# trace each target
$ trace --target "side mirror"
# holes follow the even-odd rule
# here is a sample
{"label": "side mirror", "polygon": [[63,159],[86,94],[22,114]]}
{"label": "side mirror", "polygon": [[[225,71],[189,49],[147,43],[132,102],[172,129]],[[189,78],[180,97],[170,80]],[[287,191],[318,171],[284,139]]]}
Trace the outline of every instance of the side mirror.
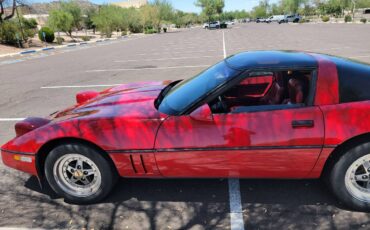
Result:
{"label": "side mirror", "polygon": [[200,121],[213,121],[213,117],[212,112],[208,104],[205,104],[199,107],[190,114],[190,117],[195,120]]}

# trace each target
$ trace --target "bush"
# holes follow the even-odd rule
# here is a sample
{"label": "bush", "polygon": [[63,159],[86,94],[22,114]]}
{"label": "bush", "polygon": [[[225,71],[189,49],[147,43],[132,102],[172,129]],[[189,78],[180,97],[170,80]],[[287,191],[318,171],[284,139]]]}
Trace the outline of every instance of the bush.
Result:
{"label": "bush", "polygon": [[344,18],[344,20],[347,24],[347,22],[351,22],[352,21],[352,17],[350,15],[346,15]]}
{"label": "bush", "polygon": [[56,40],[57,44],[61,45],[65,40],[63,40],[65,39],[61,37],[57,37]]}
{"label": "bush", "polygon": [[330,19],[330,17],[328,16],[322,16],[321,20],[324,22],[328,22]]}
{"label": "bush", "polygon": [[365,24],[367,21],[367,19],[365,18],[361,18],[360,21]]}
{"label": "bush", "polygon": [[301,23],[306,23],[310,22],[310,20],[305,18],[303,18],[298,22]]}
{"label": "bush", "polygon": [[80,38],[84,41],[90,41],[90,37],[88,36],[83,36]]}
{"label": "bush", "polygon": [[144,33],[147,34],[153,34],[158,32],[156,29],[152,28],[150,29],[146,29]]}
{"label": "bush", "polygon": [[18,27],[16,23],[12,21],[4,21],[0,26],[0,41],[3,43],[12,45],[16,45],[18,41],[17,36],[20,37],[20,33],[18,33]]}
{"label": "bush", "polygon": [[133,23],[129,25],[129,31],[133,33],[143,33],[144,31],[143,26],[141,24],[137,23]]}
{"label": "bush", "polygon": [[[36,32],[34,29],[23,28],[23,34],[20,27],[18,22],[14,20],[8,20],[0,24],[0,42],[3,43],[11,45],[17,45],[19,44],[19,40],[22,42],[26,42],[29,38],[34,36]],[[23,39],[22,36],[22,34],[23,35]]]}
{"label": "bush", "polygon": [[[54,41],[55,38],[54,31],[48,27],[43,27],[39,30],[38,35],[39,39],[42,41],[50,43]],[[43,33],[45,33],[45,38],[43,37]]]}
{"label": "bush", "polygon": [[33,18],[29,19],[22,18],[21,20],[23,25],[24,25],[24,28],[29,29],[37,29],[37,25],[38,25],[37,21]]}

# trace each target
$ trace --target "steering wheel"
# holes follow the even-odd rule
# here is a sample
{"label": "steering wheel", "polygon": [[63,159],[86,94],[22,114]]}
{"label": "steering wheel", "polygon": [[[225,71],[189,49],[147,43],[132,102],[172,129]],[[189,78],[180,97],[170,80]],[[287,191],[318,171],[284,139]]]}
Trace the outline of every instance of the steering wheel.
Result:
{"label": "steering wheel", "polygon": [[217,98],[217,102],[213,104],[211,108],[213,112],[218,113],[224,113],[229,111],[229,109],[226,103],[223,98],[223,96],[218,96]]}

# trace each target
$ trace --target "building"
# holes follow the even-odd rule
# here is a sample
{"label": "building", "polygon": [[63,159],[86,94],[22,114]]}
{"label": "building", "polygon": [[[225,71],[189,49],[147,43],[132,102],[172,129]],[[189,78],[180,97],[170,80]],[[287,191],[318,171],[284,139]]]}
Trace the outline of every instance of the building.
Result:
{"label": "building", "polygon": [[111,4],[125,8],[129,8],[131,7],[138,8],[147,4],[148,4],[148,0],[128,0],[121,2],[116,2]]}

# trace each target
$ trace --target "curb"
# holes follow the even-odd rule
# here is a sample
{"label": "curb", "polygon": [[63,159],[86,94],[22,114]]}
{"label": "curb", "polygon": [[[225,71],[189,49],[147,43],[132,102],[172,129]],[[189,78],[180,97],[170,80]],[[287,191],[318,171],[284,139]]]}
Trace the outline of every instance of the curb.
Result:
{"label": "curb", "polygon": [[95,41],[83,42],[75,43],[64,45],[43,48],[30,50],[26,50],[21,52],[4,54],[0,55],[0,58],[4,57],[8,57],[17,55],[21,55],[35,53],[39,52],[46,51],[63,48],[68,47],[73,47],[91,44],[94,43],[104,42],[107,41],[118,40],[129,37],[129,36],[125,35],[127,36],[120,36],[115,38],[111,38],[101,39]]}
{"label": "curb", "polygon": [[53,47],[46,47],[48,48],[43,48],[42,51],[52,50],[56,48]]}
{"label": "curb", "polygon": [[38,52],[35,50],[25,50],[27,51],[23,51],[18,54],[26,54]]}

